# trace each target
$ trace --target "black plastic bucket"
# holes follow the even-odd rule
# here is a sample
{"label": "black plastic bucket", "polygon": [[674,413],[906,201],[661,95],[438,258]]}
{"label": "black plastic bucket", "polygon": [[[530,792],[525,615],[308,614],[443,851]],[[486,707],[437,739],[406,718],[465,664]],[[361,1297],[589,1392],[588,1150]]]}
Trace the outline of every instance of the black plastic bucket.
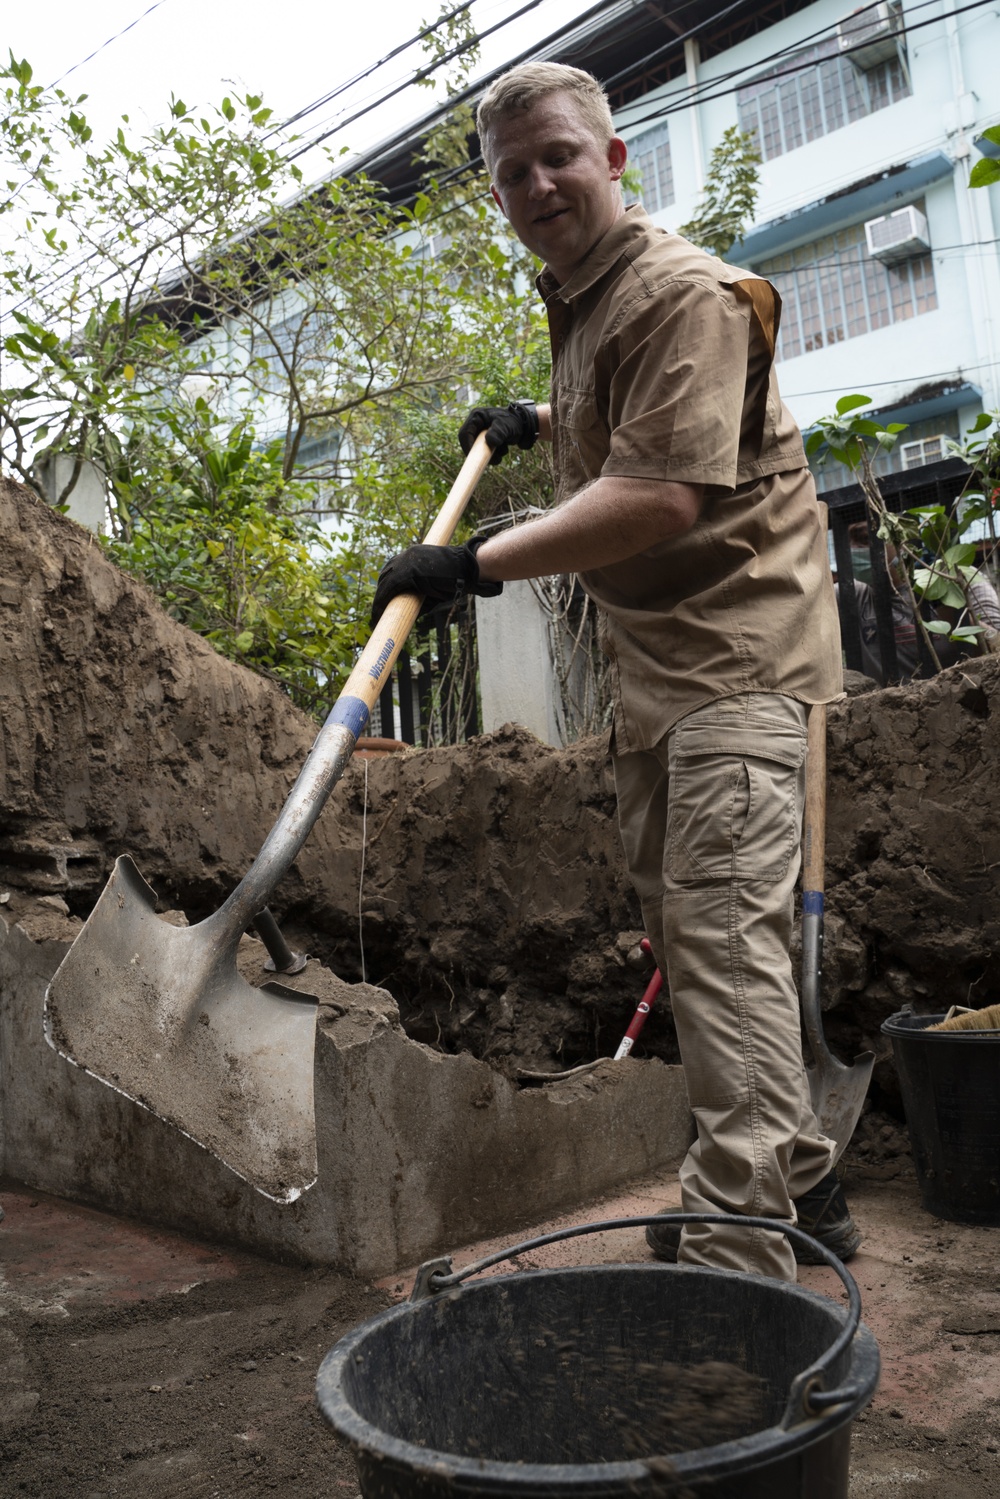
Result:
{"label": "black plastic bucket", "polygon": [[946,1018],[943,1014],[921,1016],[901,1011],[882,1024],[882,1032],[891,1038],[923,1206],[934,1215],[956,1222],[1000,1226],[1000,1031],[965,1031],[931,1032],[926,1028]]}
{"label": "black plastic bucket", "polygon": [[[381,1313],[341,1340],[325,1358],[316,1381],[319,1404],[327,1420],[354,1448],[363,1499],[452,1499],[456,1496],[685,1496],[719,1499],[847,1499],[850,1425],[874,1394],[879,1371],[878,1345],[861,1322],[857,1285],[833,1256],[823,1255],[848,1287],[848,1308],[793,1284],[682,1264],[605,1265],[533,1271],[458,1284],[478,1270],[557,1239],[658,1221],[644,1217],[587,1225],[517,1246],[451,1275],[449,1258],[423,1266],[410,1301]],[[729,1363],[759,1378],[759,1404],[750,1430],[727,1433],[727,1440],[658,1458],[653,1452],[631,1457],[650,1411],[649,1393],[663,1364],[686,1367],[685,1390],[705,1364]],[[813,1245],[805,1236],[773,1221],[720,1216],[713,1220],[771,1228]],[[702,1215],[670,1215],[674,1222],[709,1221]]]}

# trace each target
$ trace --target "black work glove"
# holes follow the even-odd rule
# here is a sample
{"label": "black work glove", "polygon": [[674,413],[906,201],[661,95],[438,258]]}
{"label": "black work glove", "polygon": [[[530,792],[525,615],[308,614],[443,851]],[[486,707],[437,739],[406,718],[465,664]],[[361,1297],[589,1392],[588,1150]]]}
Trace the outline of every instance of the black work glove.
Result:
{"label": "black work glove", "polygon": [[477,407],[472,409],[459,431],[458,437],[463,453],[468,454],[477,436],[485,430],[487,443],[493,451],[490,466],[498,464],[507,453],[511,443],[525,450],[533,446],[540,432],[536,404],[529,400],[518,400],[505,407]]}
{"label": "black work glove", "polygon": [[419,615],[429,612],[443,602],[453,603],[470,594],[493,598],[502,592],[503,583],[481,580],[475,553],[487,538],[479,537],[462,546],[414,545],[389,559],[380,572],[369,620],[373,628],[393,597],[404,592],[424,596]]}

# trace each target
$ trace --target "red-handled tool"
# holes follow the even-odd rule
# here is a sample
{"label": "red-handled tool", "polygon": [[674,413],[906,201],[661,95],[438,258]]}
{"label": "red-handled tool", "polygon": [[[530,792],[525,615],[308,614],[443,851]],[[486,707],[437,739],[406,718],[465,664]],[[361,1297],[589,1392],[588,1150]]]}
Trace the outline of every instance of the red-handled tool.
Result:
{"label": "red-handled tool", "polygon": [[[662,986],[662,975],[657,967],[646,989],[622,1041],[614,1057],[616,1061],[628,1056],[635,1041],[641,1032],[655,1000]],[[644,937],[639,945],[645,953],[651,954],[650,942]]]}

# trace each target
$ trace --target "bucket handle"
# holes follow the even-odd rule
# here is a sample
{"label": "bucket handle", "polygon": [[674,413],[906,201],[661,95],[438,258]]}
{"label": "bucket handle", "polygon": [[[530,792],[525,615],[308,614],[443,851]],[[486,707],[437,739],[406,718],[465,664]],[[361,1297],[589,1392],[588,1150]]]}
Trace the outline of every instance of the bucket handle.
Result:
{"label": "bucket handle", "polygon": [[828,1350],[792,1381],[782,1425],[787,1428],[805,1417],[817,1417],[840,1404],[858,1399],[863,1392],[859,1385],[845,1385],[832,1389],[824,1388],[829,1370],[852,1342],[861,1320],[861,1299],[857,1284],[838,1258],[810,1235],[789,1224],[767,1218],[733,1214],[663,1213],[654,1215],[620,1218],[564,1228],[493,1253],[454,1272],[451,1255],[424,1262],[417,1273],[409,1301],[419,1301],[460,1285],[465,1280],[501,1262],[557,1242],[594,1233],[649,1225],[701,1223],[757,1228],[779,1233],[820,1255],[823,1263],[835,1271],[846,1289],[848,1301],[843,1328]]}

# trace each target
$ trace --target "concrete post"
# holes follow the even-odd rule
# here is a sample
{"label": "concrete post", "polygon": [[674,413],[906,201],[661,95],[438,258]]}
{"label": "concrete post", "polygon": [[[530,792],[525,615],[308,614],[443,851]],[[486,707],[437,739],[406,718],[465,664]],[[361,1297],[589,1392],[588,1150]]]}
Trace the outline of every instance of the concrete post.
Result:
{"label": "concrete post", "polygon": [[[70,517],[99,536],[105,533],[107,498],[105,477],[98,467],[89,460],[84,460],[76,482],[66,501]],[[40,467],[42,483],[53,504],[58,503],[60,495],[72,476],[76,460],[71,455],[59,454],[45,460]]]}
{"label": "concrete post", "polygon": [[557,746],[562,745],[557,704],[558,691],[552,666],[549,619],[529,581],[506,582],[503,594],[493,599],[476,599],[476,619],[483,726],[484,732],[494,732],[507,722],[524,726],[542,742]]}

